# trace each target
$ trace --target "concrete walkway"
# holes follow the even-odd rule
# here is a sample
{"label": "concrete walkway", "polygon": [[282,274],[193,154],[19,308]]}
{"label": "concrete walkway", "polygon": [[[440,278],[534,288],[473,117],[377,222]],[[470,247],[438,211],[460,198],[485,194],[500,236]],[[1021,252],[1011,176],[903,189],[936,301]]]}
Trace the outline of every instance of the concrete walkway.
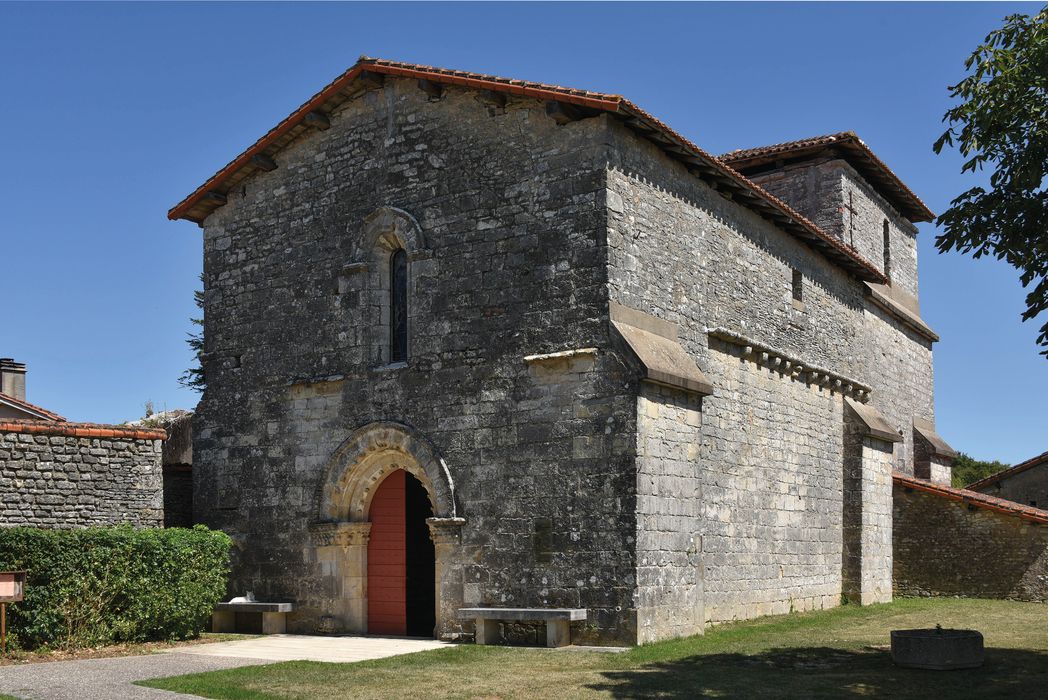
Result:
{"label": "concrete walkway", "polygon": [[253,639],[178,647],[151,655],[41,663],[0,667],[0,692],[29,700],[128,700],[195,697],[156,689],[133,686],[134,681],[291,660],[310,660],[342,663],[374,659],[443,647],[450,644],[427,639],[380,637],[327,637],[292,635],[272,635]]}
{"label": "concrete walkway", "polygon": [[213,657],[221,656],[265,660],[271,662],[295,660],[306,660],[339,663],[345,663],[375,659],[445,647],[452,644],[431,639],[370,636],[350,636],[331,637],[279,634],[245,640],[196,645],[163,652]]}

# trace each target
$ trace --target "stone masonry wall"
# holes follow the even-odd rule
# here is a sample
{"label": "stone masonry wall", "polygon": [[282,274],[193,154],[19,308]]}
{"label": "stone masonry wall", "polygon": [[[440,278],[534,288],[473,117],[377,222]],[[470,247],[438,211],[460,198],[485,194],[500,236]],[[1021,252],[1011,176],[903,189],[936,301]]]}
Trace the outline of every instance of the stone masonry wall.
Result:
{"label": "stone masonry wall", "polygon": [[915,596],[953,596],[987,598],[1007,598],[1048,602],[1048,524],[1033,522],[1017,515],[968,506],[964,503],[895,484],[893,510],[894,588],[896,595]]}
{"label": "stone masonry wall", "polygon": [[156,527],[163,525],[163,487],[161,469],[161,446],[164,432],[80,423],[25,421],[0,422],[0,527],[33,526],[52,528],[70,528],[127,523],[137,526]]}
{"label": "stone masonry wall", "polygon": [[701,397],[681,391],[644,383],[640,387],[637,406],[637,590],[638,642],[645,643],[665,638],[701,634],[704,628],[702,546],[702,521],[701,464],[702,424]]}
{"label": "stone masonry wall", "polygon": [[[903,327],[872,312],[864,298],[863,286],[809,248],[737,204],[723,198],[662,153],[616,128],[610,137],[615,147],[608,171],[609,292],[612,300],[678,324],[681,344],[696,360],[718,391],[702,401],[701,483],[705,618],[716,621],[839,603],[842,573],[843,405],[839,394],[742,359],[740,349],[711,339],[706,330],[721,327],[799,357],[808,366],[820,366],[873,386],[872,403],[903,428],[931,409],[931,348],[907,334]],[[803,274],[803,299],[795,304],[791,284],[794,269]],[[898,468],[912,470],[907,449],[896,449]]]}
{"label": "stone masonry wall", "polygon": [[812,163],[803,163],[752,176],[753,180],[812,220],[823,230],[841,239],[884,273],[883,223],[888,220],[890,241],[890,265],[887,273],[893,284],[914,297],[918,296],[916,228],[868,184],[846,161],[838,159]]}
{"label": "stone masonry wall", "polygon": [[849,600],[862,604],[889,602],[892,596],[892,476],[894,464],[894,449],[897,444],[871,437],[852,410],[846,407],[845,420],[843,592]]}
{"label": "stone masonry wall", "polygon": [[[361,94],[330,116],[331,128],[298,140],[279,155],[277,170],[254,176],[205,222],[205,335],[208,388],[199,407],[194,446],[194,505],[198,520],[232,533],[237,543],[231,590],[301,602],[288,627],[312,632],[329,596],[307,529],[318,516],[317,492],[328,459],[352,431],[376,420],[398,421],[425,436],[448,465],[465,525],[448,570],[462,575],[447,585],[473,604],[586,607],[592,616],[577,632],[579,640],[635,642],[633,429],[636,407],[618,359],[600,351],[587,372],[571,371],[552,383],[522,359],[529,355],[608,345],[605,273],[603,117],[558,126],[539,102],[512,98],[504,109],[485,104],[471,90],[451,88],[435,103],[413,81],[388,79],[384,87]],[[371,258],[362,234],[368,217],[383,207],[395,207],[415,218],[422,236],[409,255],[409,360],[398,364],[375,364],[373,296],[357,270]],[[472,633],[472,624],[454,622],[440,634]],[[553,549],[536,554],[536,535]]]}
{"label": "stone masonry wall", "polygon": [[912,475],[914,471],[915,443],[912,425],[914,416],[934,421],[934,404],[932,343],[872,303],[867,303],[865,319],[865,341],[857,350],[864,354],[867,374],[875,388],[870,401],[900,434],[904,442],[897,443],[894,453],[894,471]]}
{"label": "stone masonry wall", "polygon": [[700,473],[704,517],[702,541],[706,619],[714,623],[793,611],[831,607],[840,603],[843,535],[843,404],[841,395],[743,359],[740,347],[714,340],[710,352],[710,376],[718,391],[703,401],[703,458]]}
{"label": "stone masonry wall", "polygon": [[[891,250],[889,275],[893,286],[916,298],[918,294],[916,228],[865,182],[845,160],[834,159],[813,163],[801,163],[751,177],[759,184],[810,218],[821,228],[855,248],[866,260],[884,273],[883,222],[888,220]],[[934,422],[932,343],[872,303],[866,302],[864,340],[853,347],[861,355],[862,377],[877,389],[870,400],[891,424],[901,431],[905,444],[895,451],[895,470],[912,475],[914,447],[911,426],[914,415]]]}

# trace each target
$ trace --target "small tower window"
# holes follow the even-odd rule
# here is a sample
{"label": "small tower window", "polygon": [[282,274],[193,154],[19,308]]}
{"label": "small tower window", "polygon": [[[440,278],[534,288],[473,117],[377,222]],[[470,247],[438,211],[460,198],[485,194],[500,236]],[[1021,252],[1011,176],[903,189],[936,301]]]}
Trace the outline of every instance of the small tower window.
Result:
{"label": "small tower window", "polygon": [[801,272],[795,269],[792,273],[792,296],[794,301],[799,302],[803,302],[803,276]]}
{"label": "small tower window", "polygon": [[407,285],[407,255],[405,250],[399,249],[392,253],[389,266],[390,278],[389,334],[390,342],[390,362],[402,362],[407,360],[407,325],[408,313],[407,306],[408,302]]}
{"label": "small tower window", "polygon": [[883,271],[885,276],[890,278],[891,257],[890,248],[890,226],[888,221],[886,218],[883,222]]}

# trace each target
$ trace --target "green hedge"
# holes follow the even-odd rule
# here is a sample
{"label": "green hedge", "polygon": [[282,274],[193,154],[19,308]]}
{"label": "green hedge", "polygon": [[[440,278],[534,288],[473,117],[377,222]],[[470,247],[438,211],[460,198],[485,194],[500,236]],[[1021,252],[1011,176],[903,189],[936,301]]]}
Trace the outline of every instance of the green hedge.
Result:
{"label": "green hedge", "polygon": [[226,593],[231,541],[227,535],[198,525],[192,529],[134,529],[130,526],[102,527],[77,530],[49,530],[33,528],[0,528],[0,570],[27,570],[25,601],[8,605],[9,630],[19,648],[77,648],[116,643],[189,638],[206,628],[212,608]]}

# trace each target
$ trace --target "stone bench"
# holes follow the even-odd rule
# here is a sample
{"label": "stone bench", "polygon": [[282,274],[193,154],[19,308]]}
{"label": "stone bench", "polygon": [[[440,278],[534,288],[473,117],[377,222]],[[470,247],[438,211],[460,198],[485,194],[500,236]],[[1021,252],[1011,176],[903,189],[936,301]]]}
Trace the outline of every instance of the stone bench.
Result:
{"label": "stone bench", "polygon": [[[212,624],[213,632],[243,632],[269,634],[282,634],[286,632],[286,614],[294,609],[293,603],[283,602],[274,603],[254,602],[224,602],[216,604],[212,617]],[[260,629],[257,625],[238,624],[238,615],[261,615],[261,621]]]}
{"label": "stone bench", "polygon": [[586,620],[587,614],[586,609],[552,608],[463,608],[458,611],[459,619],[475,619],[476,627],[475,643],[482,645],[497,643],[501,638],[499,621],[545,621],[547,634],[547,647],[562,647],[570,644],[570,622]]}

